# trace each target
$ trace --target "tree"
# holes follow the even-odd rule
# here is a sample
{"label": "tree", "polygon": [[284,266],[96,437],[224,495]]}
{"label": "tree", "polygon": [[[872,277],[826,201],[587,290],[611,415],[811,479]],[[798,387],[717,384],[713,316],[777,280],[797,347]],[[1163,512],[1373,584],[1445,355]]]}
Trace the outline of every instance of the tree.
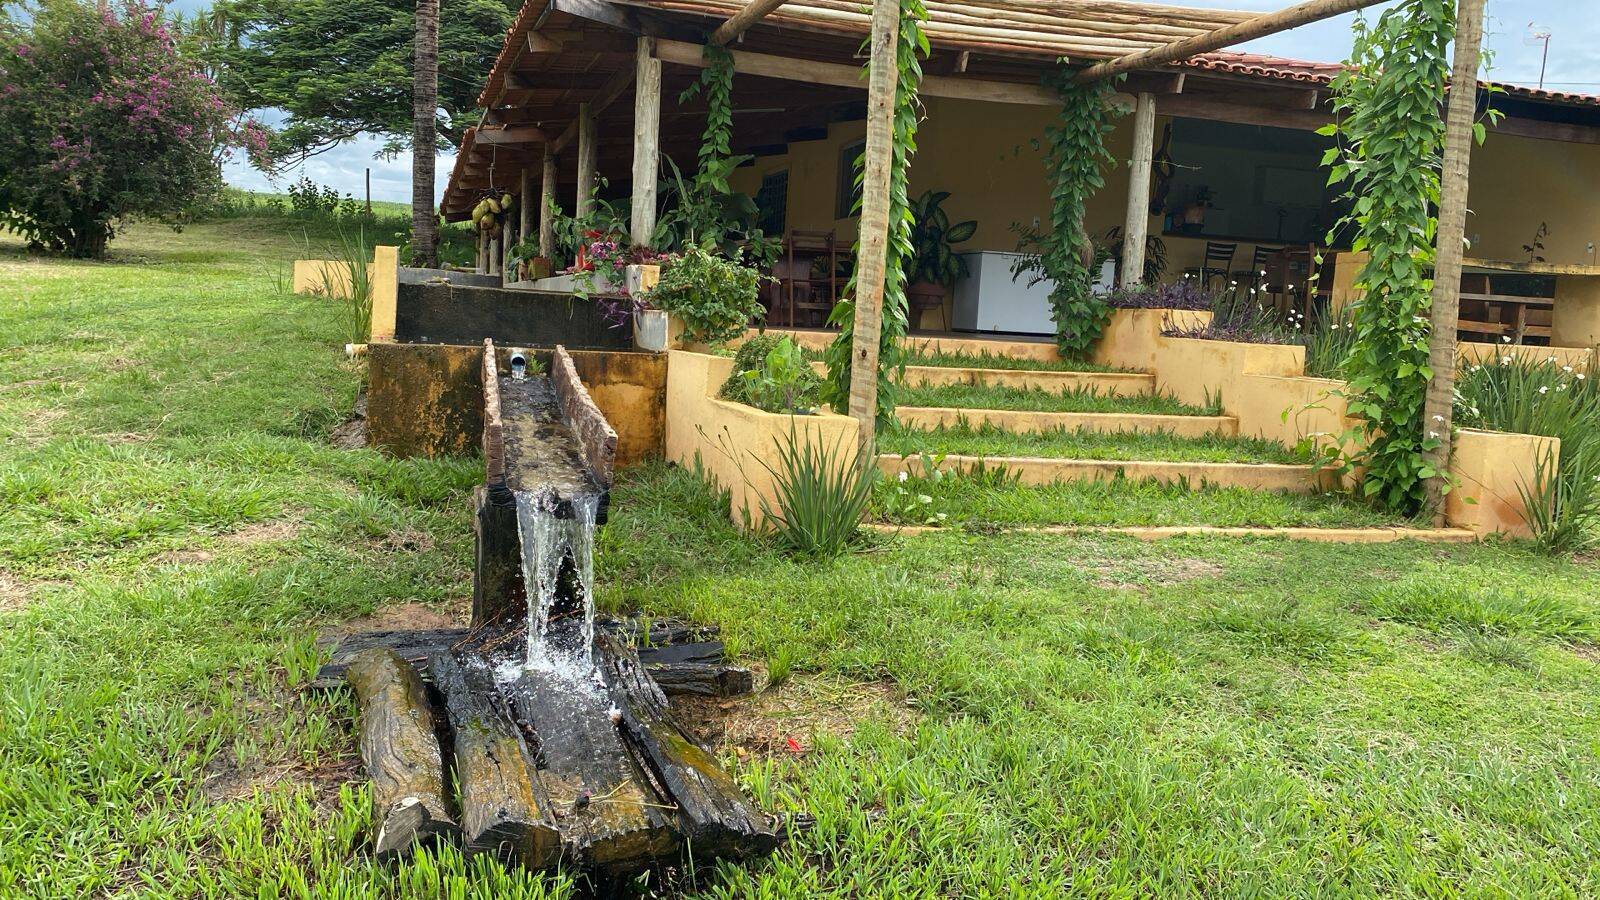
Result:
{"label": "tree", "polygon": [[439,0],[416,0],[415,22],[413,100],[412,209],[412,265],[432,267],[437,265],[437,221],[434,208],[436,147],[436,112],[438,101]]}
{"label": "tree", "polygon": [[0,223],[22,234],[34,248],[98,258],[118,227],[140,217],[179,224],[194,201],[220,186],[220,159],[229,146],[243,140],[254,158],[261,159],[266,137],[258,127],[233,118],[213,82],[179,50],[174,32],[159,11],[131,2],[97,7],[81,0],[47,0],[12,21],[0,20]]}
{"label": "tree", "polygon": [[[385,152],[403,151],[414,141],[413,79],[416,0],[224,0],[219,4],[236,39],[215,47],[223,72],[221,83],[239,109],[282,109],[287,117],[273,140],[274,153],[291,164],[365,133],[386,138]],[[437,65],[440,72],[438,135],[452,146],[458,145],[464,128],[476,118],[476,99],[483,80],[500,51],[518,4],[513,0],[441,0],[439,14]]]}

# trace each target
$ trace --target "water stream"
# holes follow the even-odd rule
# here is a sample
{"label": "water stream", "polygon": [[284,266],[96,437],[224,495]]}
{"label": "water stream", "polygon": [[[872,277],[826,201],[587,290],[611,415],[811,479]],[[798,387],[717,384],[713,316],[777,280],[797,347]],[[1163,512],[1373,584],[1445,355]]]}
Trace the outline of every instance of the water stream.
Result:
{"label": "water stream", "polygon": [[595,614],[593,594],[593,538],[599,497],[591,492],[559,501],[554,491],[517,492],[516,496],[519,533],[523,549],[522,564],[528,599],[528,614],[526,666],[555,674],[571,681],[591,681],[596,673],[592,656]]}

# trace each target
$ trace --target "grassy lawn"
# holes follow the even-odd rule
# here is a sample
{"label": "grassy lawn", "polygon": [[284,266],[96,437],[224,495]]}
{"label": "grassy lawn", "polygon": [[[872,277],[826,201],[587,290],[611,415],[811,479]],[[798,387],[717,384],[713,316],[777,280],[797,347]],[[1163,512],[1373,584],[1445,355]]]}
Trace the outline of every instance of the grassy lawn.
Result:
{"label": "grassy lawn", "polygon": [[[603,605],[718,622],[735,653],[786,678],[781,687],[722,711],[723,755],[766,809],[811,814],[815,823],[768,861],[657,875],[647,887],[657,895],[715,898],[1354,895],[1582,896],[1600,892],[1600,648],[1600,574],[1594,562],[1544,559],[1515,544],[1334,546],[1196,538],[1149,544],[1127,539],[948,532],[883,542],[832,563],[796,561],[731,529],[721,502],[686,472],[657,465],[634,471],[619,485],[596,563]],[[515,874],[447,851],[392,868],[371,863],[348,702],[299,691],[315,665],[314,635],[359,617],[459,619],[470,593],[468,490],[482,475],[474,461],[399,462],[330,446],[327,432],[351,409],[362,372],[341,359],[337,311],[275,289],[300,239],[243,218],[176,234],[143,228],[117,241],[106,264],[31,259],[0,235],[0,854],[0,897],[572,897],[569,878]]]}
{"label": "grassy lawn", "polygon": [[963,419],[958,424],[930,429],[918,429],[897,425],[879,429],[879,449],[886,453],[912,454],[922,452],[980,456],[1012,456],[1104,460],[1156,460],[1180,462],[1306,463],[1309,455],[1268,440],[1230,436],[1178,437],[1169,432],[1103,433],[1081,428],[1021,433],[1007,431],[991,424],[972,424]]}
{"label": "grassy lawn", "polygon": [[1046,412],[1109,413],[1172,415],[1214,415],[1215,411],[1184,404],[1169,394],[1149,394],[1122,396],[1104,394],[1089,386],[1056,392],[1035,388],[954,384],[934,386],[898,386],[896,400],[901,406],[977,409],[993,409]]}

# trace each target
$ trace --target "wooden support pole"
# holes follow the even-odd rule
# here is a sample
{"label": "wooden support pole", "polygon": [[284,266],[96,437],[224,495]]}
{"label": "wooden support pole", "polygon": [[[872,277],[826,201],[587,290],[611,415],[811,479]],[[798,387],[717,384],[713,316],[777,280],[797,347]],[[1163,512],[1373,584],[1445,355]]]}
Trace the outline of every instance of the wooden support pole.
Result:
{"label": "wooden support pole", "polygon": [[635,74],[635,103],[631,209],[630,220],[631,242],[634,246],[650,246],[656,222],[657,184],[660,125],[660,99],[662,79],[662,64],[654,55],[654,38],[642,35],[638,40]]}
{"label": "wooden support pole", "polygon": [[584,216],[592,209],[595,182],[595,173],[597,157],[597,149],[595,112],[589,102],[579,104],[578,127],[578,154],[577,191],[574,216],[580,218]]}
{"label": "wooden support pole", "polygon": [[747,5],[721,24],[710,36],[711,43],[722,46],[737,38],[762,18],[782,5],[786,0],[751,0]]}
{"label": "wooden support pole", "polygon": [[522,170],[520,177],[519,212],[519,240],[526,243],[534,233],[535,221],[535,212],[539,205],[533,189],[533,172],[531,166],[525,165]]}
{"label": "wooden support pole", "polygon": [[1119,288],[1135,288],[1143,283],[1147,235],[1149,223],[1155,115],[1155,97],[1148,93],[1139,93],[1137,100],[1134,124],[1134,147],[1130,165],[1126,216],[1123,233],[1122,264]]}
{"label": "wooden support pole", "polygon": [[554,153],[547,151],[543,159],[539,205],[539,240],[540,256],[550,260],[554,255],[554,222],[551,207],[554,201],[558,175],[557,168],[557,159]]}
{"label": "wooden support pole", "polygon": [[1200,34],[1190,38],[1109,60],[1084,69],[1076,76],[1079,82],[1101,80],[1138,69],[1154,67],[1189,59],[1197,55],[1213,51],[1377,4],[1383,0],[1308,0],[1287,9],[1254,17],[1242,22]]}
{"label": "wooden support pole", "polygon": [[849,414],[857,420],[859,431],[858,465],[873,465],[882,307],[888,235],[894,111],[898,73],[896,55],[900,10],[898,0],[874,0],[871,25],[864,173],[852,340],[852,361]]}
{"label": "wooden support pole", "polygon": [[1451,455],[1451,421],[1454,396],[1460,289],[1469,185],[1470,159],[1477,108],[1477,82],[1484,17],[1484,0],[1458,0],[1452,79],[1448,103],[1436,242],[1435,273],[1432,293],[1429,362],[1432,373],[1425,401],[1423,426],[1426,436],[1437,436],[1440,445],[1424,454],[1424,461],[1438,473],[1426,482],[1427,501],[1434,514],[1436,524],[1443,524],[1446,481]]}

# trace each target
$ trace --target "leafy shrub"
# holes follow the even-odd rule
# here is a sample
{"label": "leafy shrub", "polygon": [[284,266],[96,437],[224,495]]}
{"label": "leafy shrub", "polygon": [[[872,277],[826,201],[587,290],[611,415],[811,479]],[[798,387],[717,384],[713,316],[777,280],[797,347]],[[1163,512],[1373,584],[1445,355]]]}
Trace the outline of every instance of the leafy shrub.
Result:
{"label": "leafy shrub", "polygon": [[1469,365],[1458,377],[1454,421],[1461,426],[1557,437],[1561,442],[1558,461],[1541,460],[1536,471],[1536,482],[1548,485],[1541,490],[1529,485],[1523,492],[1536,539],[1543,548],[1553,551],[1579,550],[1600,540],[1600,419],[1600,389],[1592,378],[1558,363],[1556,356],[1533,362],[1507,353],[1486,364]]}
{"label": "leafy shrub", "polygon": [[217,89],[196,62],[183,56],[173,31],[159,10],[128,2],[97,7],[82,0],[47,0],[0,32],[0,224],[21,233],[33,247],[83,257],[99,257],[117,228],[139,217],[180,225],[195,199],[218,190],[220,156],[228,145],[243,144],[254,160],[264,161],[266,133],[253,123],[232,119]]}
{"label": "leafy shrub", "polygon": [[1352,315],[1346,310],[1338,313],[1323,310],[1313,315],[1309,326],[1304,331],[1303,343],[1306,347],[1305,371],[1308,376],[1326,378],[1343,378],[1346,362],[1356,346],[1356,332]]}
{"label": "leafy shrub", "polygon": [[977,221],[969,220],[952,224],[941,204],[950,196],[949,192],[928,190],[910,203],[913,224],[911,233],[912,255],[906,274],[907,283],[929,282],[949,287],[969,275],[969,267],[965,259],[955,253],[952,245],[971,239],[977,230]]}
{"label": "leafy shrub", "polygon": [[751,319],[762,311],[758,296],[762,276],[757,270],[712,254],[697,246],[690,245],[682,254],[666,262],[659,283],[641,297],[654,307],[672,313],[684,321],[686,340],[710,344],[728,341],[742,333]]}
{"label": "leafy shrub", "polygon": [[822,382],[794,341],[788,337],[762,334],[744,344],[736,355],[733,369],[719,394],[723,398],[753,406],[769,412],[810,414],[819,404]]}

